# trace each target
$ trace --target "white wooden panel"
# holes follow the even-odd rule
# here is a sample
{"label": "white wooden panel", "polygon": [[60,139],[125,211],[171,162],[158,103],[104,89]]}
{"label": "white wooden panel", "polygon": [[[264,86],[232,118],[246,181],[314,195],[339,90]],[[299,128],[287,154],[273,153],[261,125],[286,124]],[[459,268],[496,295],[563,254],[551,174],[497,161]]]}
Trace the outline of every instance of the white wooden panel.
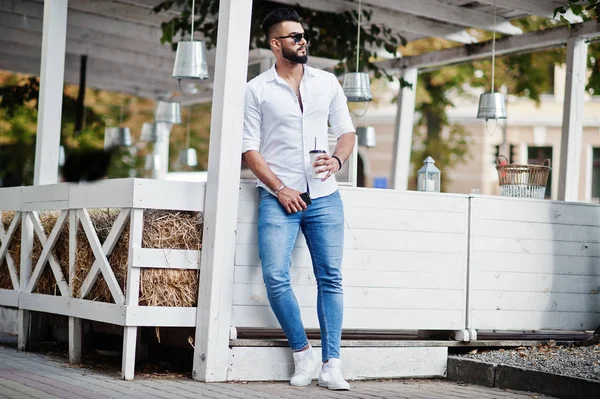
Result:
{"label": "white wooden panel", "polygon": [[600,243],[600,226],[592,226],[549,223],[534,223],[523,221],[477,219],[473,221],[472,230],[473,234],[478,237],[512,237],[520,239],[549,240],[558,241],[581,242],[589,242]]}
{"label": "white wooden panel", "polygon": [[5,289],[0,289],[0,306],[14,307],[18,307],[18,304],[19,292],[15,290]]}
{"label": "white wooden panel", "polygon": [[[416,272],[386,271],[375,273],[370,271],[354,270],[347,270],[343,272],[343,285],[345,289],[351,287],[376,288],[408,288],[431,289],[463,289],[464,283],[465,275],[455,274],[428,272]],[[257,266],[251,267],[247,267],[237,266],[235,273],[235,283],[244,284],[250,284],[263,285],[263,280],[261,268]],[[306,285],[312,286],[316,285],[316,279],[312,270],[307,268],[292,268],[290,273],[291,281],[294,286]],[[600,287],[600,276],[598,282]]]}
{"label": "white wooden panel", "polygon": [[565,330],[569,331],[578,330],[594,330],[598,325],[598,321],[600,318],[600,313],[592,313],[562,312],[506,311],[472,310],[473,325],[481,329],[495,329],[499,328],[509,330],[538,330],[542,329],[555,330]]}
{"label": "white wooden panel", "polygon": [[[374,272],[383,271],[394,271],[444,273],[466,273],[466,253],[451,254],[430,252],[365,250],[345,248],[343,258],[343,270],[362,270]],[[260,262],[257,245],[236,245],[236,266],[259,266]],[[292,254],[292,267],[307,268],[313,269],[308,248],[295,248]]]}
{"label": "white wooden panel", "polygon": [[166,249],[144,248],[133,248],[133,267],[144,268],[160,268],[183,269],[199,269],[200,258],[201,250],[186,250]]}
{"label": "white wooden panel", "polygon": [[15,211],[21,210],[23,200],[22,199],[22,187],[12,187],[8,188],[0,188],[0,210]]}
{"label": "white wooden panel", "polygon": [[86,300],[69,297],[54,296],[50,295],[21,293],[19,296],[19,305],[20,309],[56,314],[109,323],[119,325],[124,325],[125,321],[125,306],[108,303]]}
{"label": "white wooden panel", "polygon": [[599,315],[600,303],[600,238],[600,209],[597,205],[537,200],[477,197],[472,199],[471,208],[473,220],[471,233],[470,276],[470,321],[468,327],[484,329],[554,329],[577,330],[596,327]]}
{"label": "white wooden panel", "polygon": [[[345,328],[418,329],[456,329],[465,327],[468,201],[466,196],[365,189],[341,188],[345,209],[346,223],[343,267],[344,273]],[[257,221],[258,193],[252,184],[242,184],[238,214],[233,326],[242,327],[279,327],[268,304],[260,267],[257,242]],[[306,327],[319,328],[316,313],[316,283],[313,275],[311,258],[301,232],[292,253],[291,277]]]}
{"label": "white wooden panel", "polygon": [[530,254],[524,255],[520,253],[510,253],[474,252],[471,257],[472,264],[476,266],[478,271],[503,272],[530,273],[551,273],[555,275],[573,275],[600,276],[600,263],[596,257],[571,256],[562,255],[560,256],[549,254]]}
{"label": "white wooden panel", "polygon": [[147,306],[128,306],[126,309],[126,316],[125,320],[126,326],[152,326],[159,327],[163,326],[167,327],[195,327],[196,319],[196,307],[169,307]]}
{"label": "white wooden panel", "polygon": [[[466,253],[466,243],[465,234],[433,232],[417,232],[390,230],[366,229],[359,229],[345,228],[345,248],[350,248],[376,250],[413,251],[431,252],[434,245],[436,253]],[[237,244],[257,244],[257,225],[246,223],[239,223],[237,231]],[[296,242],[296,246],[306,246],[304,239],[299,234],[299,238]]]}
{"label": "white wooden panel", "polygon": [[[464,214],[433,210],[423,211],[406,210],[402,209],[372,208],[367,211],[363,207],[349,206],[345,206],[345,222],[347,227],[353,229],[370,229],[374,228],[385,230],[436,232],[464,233],[466,228]],[[258,214],[257,210],[258,206],[258,202],[246,201],[240,201],[238,217],[238,221],[242,223],[257,223]]]}
{"label": "white wooden panel", "polygon": [[62,210],[69,208],[69,184],[65,183],[60,184],[51,184],[35,186],[26,186],[22,188],[23,198],[22,211],[29,211]]}
{"label": "white wooden panel", "polygon": [[[352,329],[383,330],[408,329],[463,329],[465,324],[465,312],[461,310],[435,310],[421,309],[417,310],[369,308],[360,309],[345,307],[344,314],[343,329]],[[266,305],[262,306],[244,306],[234,305],[233,310],[233,326],[238,327],[271,328],[280,328],[278,323],[270,307]],[[319,328],[316,310],[314,306],[309,307],[300,307],[301,315],[305,328]]]}
{"label": "white wooden panel", "polygon": [[256,186],[256,180],[244,180],[240,182],[240,192],[239,196],[240,202],[245,201],[249,201],[258,203],[259,199],[260,199],[259,194],[258,188]]}
{"label": "white wooden panel", "polygon": [[583,294],[597,294],[600,290],[600,276],[573,275],[502,272],[480,272],[476,271],[472,273],[474,290],[522,292],[560,293]]}
{"label": "white wooden panel", "polygon": [[568,224],[582,226],[600,226],[600,206],[592,204],[580,203],[570,203],[555,201],[528,199],[521,199],[502,197],[476,197],[472,199],[472,210],[474,219],[510,220],[514,221],[546,223]]}
{"label": "white wooden panel", "polygon": [[501,238],[474,237],[472,240],[472,246],[474,251],[487,251],[500,253],[504,252],[526,254],[546,254],[572,256],[595,257],[600,257],[600,243],[590,243],[570,242],[546,240],[540,240],[522,239],[509,237]]}
{"label": "white wooden panel", "polygon": [[127,179],[112,179],[89,183],[69,184],[69,206],[73,209],[79,209],[84,208],[88,209],[101,208],[127,208],[132,207],[133,197],[133,185],[134,179],[129,178]]}
{"label": "white wooden panel", "polygon": [[203,211],[204,207],[205,191],[206,183],[144,179],[134,179],[134,190],[133,207],[139,208],[190,211]]}
{"label": "white wooden panel", "polygon": [[[447,347],[427,348],[362,348],[342,347],[340,355],[343,360],[342,369],[345,378],[355,380],[374,378],[422,377],[444,376],[446,372],[447,354]],[[276,347],[232,347],[231,352],[231,366],[228,371],[227,379],[231,381],[289,380],[293,371],[293,363],[291,353],[288,348]],[[316,370],[313,378],[317,378],[320,370]]]}
{"label": "white wooden panel", "polygon": [[451,213],[443,211],[439,212],[435,210],[420,211],[396,209],[376,208],[369,209],[367,213],[363,207],[345,206],[345,220],[347,228],[356,229],[370,229],[375,228],[383,230],[389,230],[419,232],[454,233],[464,233],[466,229],[465,218],[465,213]]}
{"label": "white wooden panel", "polygon": [[[474,291],[472,295],[473,300],[471,308],[475,310],[504,311],[516,310],[514,311],[554,312],[559,313],[563,312],[588,313],[595,313],[600,314],[600,294],[597,293],[600,287],[596,286],[596,288],[593,292],[583,293],[556,293],[552,292],[544,293],[520,292],[486,291]],[[562,315],[557,314],[558,318]]]}
{"label": "white wooden panel", "polygon": [[428,193],[413,191],[383,190],[379,189],[352,188],[340,188],[340,192],[345,207],[374,208],[399,209],[410,210],[432,211],[456,213],[464,214],[468,212],[467,204],[468,200],[468,195],[437,193]]}
{"label": "white wooden panel", "polygon": [[[436,289],[415,289],[405,288],[401,289],[393,288],[352,287],[344,286],[344,308],[377,309],[437,309],[450,310],[463,308],[463,291],[459,289],[445,289],[441,287]],[[244,284],[234,283],[234,305],[265,305],[269,304],[264,284]],[[296,284],[293,289],[300,306],[316,307],[317,295],[316,285],[302,285]]]}

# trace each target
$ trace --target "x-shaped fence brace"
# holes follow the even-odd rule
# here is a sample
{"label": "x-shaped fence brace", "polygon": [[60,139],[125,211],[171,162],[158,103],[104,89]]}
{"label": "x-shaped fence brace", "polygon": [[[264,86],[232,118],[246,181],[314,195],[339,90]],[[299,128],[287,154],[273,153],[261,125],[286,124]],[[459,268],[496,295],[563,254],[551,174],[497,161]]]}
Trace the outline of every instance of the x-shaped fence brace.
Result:
{"label": "x-shaped fence brace", "polygon": [[[116,304],[121,305],[125,303],[125,298],[107,258],[112,252],[124,229],[130,213],[130,209],[123,208],[114,223],[105,242],[101,244],[89,215],[87,209],[63,210],[48,237],[47,238],[37,212],[32,212],[23,216],[25,218],[30,217],[33,222],[34,230],[42,246],[42,251],[33,271],[25,292],[31,293],[38,283],[46,264],[49,263],[62,296],[73,296],[72,286],[67,283],[55,255],[51,252],[70,212],[72,213],[71,220],[76,226],[78,219],[82,226],[89,244],[95,256],[95,260],[83,282],[79,296],[83,298],[88,294],[101,273]],[[3,227],[0,231],[0,263],[6,255],[13,287],[18,287],[18,280],[14,263],[7,252],[10,241],[20,217],[20,213],[17,212],[5,234]],[[70,238],[69,246],[74,246],[78,244],[75,239]],[[71,248],[68,256],[73,257],[76,251]],[[74,271],[70,269],[71,283]],[[74,264],[74,260],[70,260],[70,265]]]}
{"label": "x-shaped fence brace", "polygon": [[21,212],[16,212],[7,230],[5,232],[3,224],[1,221],[1,211],[0,214],[0,266],[5,258],[12,284],[14,290],[19,290],[19,277],[16,270],[14,261],[8,250],[12,240],[13,236],[21,217]]}

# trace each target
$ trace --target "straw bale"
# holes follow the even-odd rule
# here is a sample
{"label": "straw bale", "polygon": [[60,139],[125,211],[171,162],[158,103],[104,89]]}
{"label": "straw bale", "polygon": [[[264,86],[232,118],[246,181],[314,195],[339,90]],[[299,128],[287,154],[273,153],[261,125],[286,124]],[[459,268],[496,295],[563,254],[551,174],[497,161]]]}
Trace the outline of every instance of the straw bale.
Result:
{"label": "straw bale", "polygon": [[[154,210],[144,210],[144,227],[142,237],[142,248],[160,248],[201,250],[202,218],[197,212],[189,212]],[[140,274],[140,293],[139,306],[164,306],[187,307],[196,306],[198,290],[198,270],[160,269],[143,269]],[[108,259],[120,287],[124,291],[127,278],[128,244],[129,240],[129,225],[127,221],[126,227]],[[80,226],[79,228],[74,289],[78,296],[82,284],[95,258]],[[119,210],[111,209],[106,211],[90,212],[90,216],[101,242],[106,239],[114,222],[119,214]],[[100,276],[86,298],[103,302],[114,302],[104,278]]]}
{"label": "straw bale", "polygon": [[[144,210],[144,227],[142,237],[142,247],[197,250],[201,250],[203,220],[202,215],[197,212],[165,211],[160,210]],[[142,269],[140,276],[140,295],[139,306],[164,306],[185,307],[196,306],[198,290],[198,270],[160,269]],[[79,296],[82,284],[95,261],[95,257],[80,222],[77,231],[77,246],[75,264],[75,274],[73,284],[74,295]],[[119,285],[124,292],[127,276],[129,237],[129,222],[127,222],[123,232],[108,259]],[[90,218],[100,241],[105,241],[115,220],[120,213],[120,209],[97,209],[89,211]],[[67,219],[59,235],[52,251],[60,264],[64,277],[68,279],[69,249],[69,223]],[[56,282],[50,268],[46,265],[35,291],[42,294],[60,295]],[[115,302],[101,274],[86,298],[103,302]],[[45,212],[39,214],[45,233],[49,235],[59,216],[59,212]],[[20,248],[20,230],[16,234],[10,246],[14,261],[19,264]],[[0,265],[0,288],[12,286],[7,268]],[[36,235],[32,256],[33,265],[37,264],[42,248]],[[4,212],[2,222],[7,227],[12,219],[11,214]]]}

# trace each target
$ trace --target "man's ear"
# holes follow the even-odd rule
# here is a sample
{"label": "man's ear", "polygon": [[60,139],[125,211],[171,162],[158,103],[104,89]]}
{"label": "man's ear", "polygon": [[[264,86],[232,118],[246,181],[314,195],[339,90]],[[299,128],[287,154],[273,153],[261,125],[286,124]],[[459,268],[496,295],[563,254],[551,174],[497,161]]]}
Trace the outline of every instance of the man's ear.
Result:
{"label": "man's ear", "polygon": [[279,41],[273,38],[269,41],[271,49],[280,49],[280,45]]}

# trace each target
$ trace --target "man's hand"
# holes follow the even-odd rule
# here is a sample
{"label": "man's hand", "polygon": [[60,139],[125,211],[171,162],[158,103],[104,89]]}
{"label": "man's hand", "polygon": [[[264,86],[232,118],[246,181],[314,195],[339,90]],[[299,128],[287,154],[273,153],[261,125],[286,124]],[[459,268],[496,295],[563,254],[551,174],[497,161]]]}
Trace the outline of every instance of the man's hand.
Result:
{"label": "man's hand", "polygon": [[301,199],[299,191],[286,187],[285,187],[277,193],[277,197],[281,205],[285,208],[286,212],[290,214],[301,211],[307,209],[306,203]]}
{"label": "man's hand", "polygon": [[313,165],[317,168],[316,173],[327,172],[327,175],[320,181],[325,181],[332,175],[336,173],[340,168],[339,162],[334,158],[327,154],[319,155],[316,159]]}

